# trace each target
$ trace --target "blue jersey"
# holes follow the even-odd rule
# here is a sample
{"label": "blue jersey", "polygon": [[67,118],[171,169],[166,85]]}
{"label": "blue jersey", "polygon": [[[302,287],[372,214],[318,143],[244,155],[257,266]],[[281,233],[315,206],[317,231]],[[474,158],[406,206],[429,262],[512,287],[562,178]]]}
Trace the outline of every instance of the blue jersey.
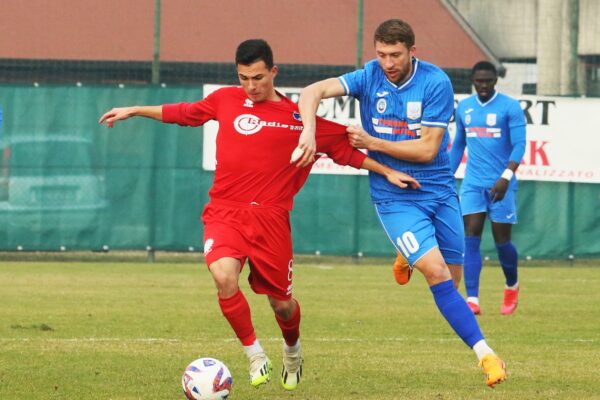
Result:
{"label": "blue jersey", "polygon": [[[453,90],[449,79],[443,71],[434,65],[414,58],[412,75],[402,85],[396,85],[388,80],[377,60],[370,61],[361,69],[343,75],[339,78],[347,94],[359,99],[362,126],[371,136],[390,141],[414,140],[419,138],[421,126],[446,128],[454,110]],[[426,163],[417,163],[400,160],[380,152],[369,151],[369,156],[382,164],[411,175],[419,181],[422,187],[418,191],[410,188],[402,189],[389,183],[384,176],[374,173],[369,173],[372,200],[377,203],[401,199],[406,200],[435,199],[444,197],[455,192],[455,181],[450,167],[448,153],[449,135],[446,131],[438,153],[432,162]]]}
{"label": "blue jersey", "polygon": [[[497,91],[487,102],[482,103],[476,94],[469,97],[459,102],[456,112],[456,134],[451,155],[453,167],[457,167],[460,162],[466,144],[468,151],[468,156],[465,177],[463,183],[474,186],[491,188],[507,167],[510,160],[520,163],[522,158],[525,144],[525,130],[526,122],[524,114],[518,101]],[[514,176],[510,183],[509,188],[516,189],[517,182]]]}

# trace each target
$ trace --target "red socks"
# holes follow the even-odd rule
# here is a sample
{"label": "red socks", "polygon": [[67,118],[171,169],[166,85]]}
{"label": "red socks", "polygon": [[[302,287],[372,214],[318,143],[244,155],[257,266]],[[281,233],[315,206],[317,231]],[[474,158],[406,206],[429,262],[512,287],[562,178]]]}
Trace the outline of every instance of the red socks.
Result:
{"label": "red socks", "polygon": [[[239,289],[234,295],[225,299],[218,297],[219,304],[223,314],[230,324],[236,335],[244,346],[250,346],[256,341],[256,337],[251,318],[250,307],[245,297]],[[281,329],[284,340],[288,346],[293,346],[297,343],[300,333],[299,329],[301,316],[299,303],[294,299],[296,306],[296,310],[293,316],[289,320],[285,321],[275,315],[277,322]]]}
{"label": "red socks", "polygon": [[[218,301],[223,314],[244,346],[250,346],[255,342],[256,337],[252,323],[249,304],[242,292],[239,290],[232,296],[225,299],[219,297]],[[299,319],[299,311],[298,313],[298,321]]]}
{"label": "red socks", "polygon": [[293,316],[289,320],[285,321],[281,319],[275,314],[276,319],[281,329],[283,337],[285,341],[288,346],[294,346],[297,342],[300,335],[300,330],[299,330],[301,315],[299,303],[294,299],[293,299],[296,304],[296,310]]}

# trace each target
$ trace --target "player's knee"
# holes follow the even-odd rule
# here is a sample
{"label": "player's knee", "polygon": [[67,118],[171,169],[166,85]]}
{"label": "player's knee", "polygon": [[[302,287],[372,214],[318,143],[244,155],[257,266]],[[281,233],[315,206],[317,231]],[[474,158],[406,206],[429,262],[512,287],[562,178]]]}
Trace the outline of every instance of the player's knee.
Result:
{"label": "player's knee", "polygon": [[450,280],[452,278],[447,270],[439,269],[441,270],[436,270],[432,272],[428,281],[431,285],[436,284]]}
{"label": "player's knee", "polygon": [[452,278],[452,277],[448,268],[445,264],[432,264],[420,269],[429,285],[431,286],[448,280]]}
{"label": "player's knee", "polygon": [[280,300],[270,297],[269,296],[269,301],[272,308],[275,313],[280,318],[284,320],[290,319],[293,315],[295,308],[295,304],[292,299],[288,300]]}
{"label": "player's knee", "polygon": [[480,237],[482,233],[480,229],[476,229],[471,226],[465,224],[464,231],[465,236],[474,237]]}
{"label": "player's knee", "polygon": [[238,279],[236,274],[217,268],[211,268],[211,273],[216,286],[219,292],[219,296],[225,298],[229,297],[233,295],[237,292],[238,288]]}
{"label": "player's knee", "polygon": [[510,234],[497,234],[494,239],[495,239],[495,244],[496,246],[504,244],[510,241],[511,239],[511,238]]}
{"label": "player's knee", "polygon": [[512,225],[508,224],[501,223],[497,223],[493,222],[492,225],[492,231],[494,239],[496,245],[505,243],[511,240]]}

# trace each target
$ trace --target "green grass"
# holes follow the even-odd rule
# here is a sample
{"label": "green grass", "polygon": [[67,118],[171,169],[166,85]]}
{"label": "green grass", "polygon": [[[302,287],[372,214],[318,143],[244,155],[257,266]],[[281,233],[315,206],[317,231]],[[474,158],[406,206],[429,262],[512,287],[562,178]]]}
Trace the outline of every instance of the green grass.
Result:
{"label": "green grass", "polygon": [[[491,346],[506,360],[510,379],[493,390],[486,387],[474,355],[453,333],[437,311],[422,276],[416,273],[408,287],[399,287],[392,281],[390,265],[353,265],[306,260],[298,263],[295,270],[295,295],[302,305],[302,338],[306,372],[297,392],[286,393],[276,380],[257,390],[247,384],[247,362],[240,346],[220,312],[211,278],[203,265],[188,263],[8,262],[0,263],[0,399],[184,399],[180,386],[181,372],[190,361],[201,356],[217,357],[227,363],[234,377],[232,399],[578,399],[600,399],[600,266],[589,262],[584,266],[528,266],[521,269],[522,295],[516,315],[506,317],[499,314],[503,283],[500,268],[486,265],[482,279],[482,316],[478,319]],[[251,294],[244,278],[242,284],[252,308],[257,334],[273,361],[277,375],[281,367],[281,336],[265,297]]]}

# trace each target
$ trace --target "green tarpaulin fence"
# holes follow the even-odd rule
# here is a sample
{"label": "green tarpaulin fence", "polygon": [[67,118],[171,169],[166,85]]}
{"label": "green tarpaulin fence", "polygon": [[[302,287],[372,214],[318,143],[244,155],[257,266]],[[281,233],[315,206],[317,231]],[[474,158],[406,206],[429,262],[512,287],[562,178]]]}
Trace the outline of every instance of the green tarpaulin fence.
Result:
{"label": "green tarpaulin fence", "polygon": [[[178,251],[201,250],[203,232],[200,217],[214,175],[202,169],[202,128],[184,128],[139,118],[117,124],[113,130],[97,124],[99,115],[113,107],[138,104],[157,104],[195,100],[202,97],[201,87],[121,87],[12,86],[0,86],[0,106],[3,116],[0,128],[0,250],[60,250],[61,246],[68,250],[133,249],[153,249]],[[361,176],[312,175],[296,199],[292,220],[295,252],[343,255],[394,255],[394,249],[380,227],[369,199],[367,177]],[[600,257],[600,185],[525,181],[519,184],[519,223],[515,228],[513,237],[522,257],[545,258]],[[495,259],[495,252],[487,226],[483,246],[483,254]]]}

